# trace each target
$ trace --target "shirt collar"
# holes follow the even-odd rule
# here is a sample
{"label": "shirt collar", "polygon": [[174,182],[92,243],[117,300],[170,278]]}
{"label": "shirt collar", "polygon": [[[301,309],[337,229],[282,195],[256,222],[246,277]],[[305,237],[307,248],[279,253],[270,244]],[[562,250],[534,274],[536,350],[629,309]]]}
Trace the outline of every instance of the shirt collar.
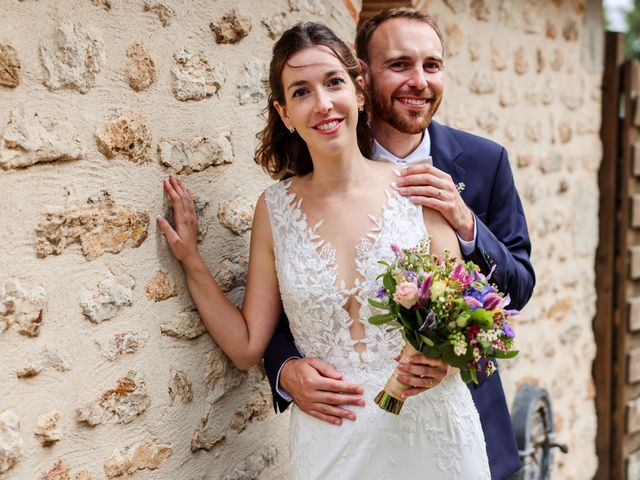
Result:
{"label": "shirt collar", "polygon": [[376,160],[384,157],[389,160],[402,165],[409,165],[421,161],[423,161],[430,156],[431,145],[429,131],[425,129],[422,140],[415,150],[405,157],[403,158],[399,158],[388,151],[383,147],[374,139],[371,159]]}

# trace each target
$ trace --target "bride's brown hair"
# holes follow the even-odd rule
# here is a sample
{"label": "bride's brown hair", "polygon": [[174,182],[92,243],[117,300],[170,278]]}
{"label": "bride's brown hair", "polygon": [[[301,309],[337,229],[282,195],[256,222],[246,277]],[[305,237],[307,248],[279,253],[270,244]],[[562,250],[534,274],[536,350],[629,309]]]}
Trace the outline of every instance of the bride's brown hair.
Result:
{"label": "bride's brown hair", "polygon": [[[324,46],[330,49],[340,61],[351,78],[358,93],[364,95],[365,91],[355,79],[362,74],[360,64],[349,47],[326,26],[320,23],[306,22],[298,24],[284,32],[273,48],[269,74],[269,89],[268,104],[265,110],[266,116],[266,127],[256,135],[260,143],[256,150],[255,161],[266,170],[272,178],[277,179],[287,176],[309,173],[314,169],[307,145],[297,132],[290,132],[283,123],[274,105],[274,100],[284,106],[285,100],[282,73],[287,62],[297,51],[316,46]],[[370,157],[372,140],[368,125],[367,111],[361,111],[358,116],[357,137],[359,147],[364,157]]]}

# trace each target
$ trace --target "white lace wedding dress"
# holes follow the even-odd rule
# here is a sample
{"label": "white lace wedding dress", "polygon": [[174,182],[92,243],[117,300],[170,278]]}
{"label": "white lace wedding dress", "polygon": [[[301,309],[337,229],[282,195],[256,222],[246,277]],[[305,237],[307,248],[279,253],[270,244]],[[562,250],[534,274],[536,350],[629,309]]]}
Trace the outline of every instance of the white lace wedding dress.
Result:
{"label": "white lace wedding dress", "polygon": [[[386,479],[459,479],[463,480],[490,479],[483,434],[477,412],[468,389],[457,374],[446,377],[441,384],[422,394],[409,398],[398,416],[383,411],[372,401],[394,369],[403,341],[397,331],[368,324],[367,320],[373,313],[366,299],[375,296],[376,278],[383,268],[377,261],[392,258],[391,243],[406,247],[413,246],[427,235],[421,209],[392,189],[380,218],[371,217],[375,225],[357,248],[356,267],[363,280],[357,282],[353,291],[344,291],[336,285],[335,251],[316,234],[319,224],[310,228],[295,196],[288,191],[291,180],[270,186],[265,192],[273,236],[278,280],[283,303],[297,347],[304,356],[320,358],[335,366],[346,380],[363,385],[366,406],[352,407],[357,416],[356,422],[344,421],[340,427],[324,422],[293,407],[290,424],[290,478],[303,480]],[[354,320],[365,325],[365,349],[361,354],[355,351],[349,328]],[[343,307],[350,294],[355,294],[361,307],[358,319],[352,320]]]}

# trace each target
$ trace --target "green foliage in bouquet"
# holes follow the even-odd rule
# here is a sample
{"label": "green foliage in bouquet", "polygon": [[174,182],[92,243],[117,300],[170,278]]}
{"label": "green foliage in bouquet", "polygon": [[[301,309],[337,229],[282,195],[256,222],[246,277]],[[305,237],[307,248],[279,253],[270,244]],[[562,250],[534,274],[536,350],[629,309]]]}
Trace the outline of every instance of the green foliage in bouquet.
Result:
{"label": "green foliage in bouquet", "polygon": [[487,375],[491,375],[495,368],[493,361],[483,362],[484,359],[511,358],[519,353],[513,349],[514,333],[507,320],[518,311],[505,309],[510,300],[489,283],[490,276],[484,276],[473,262],[460,263],[445,252],[444,258],[439,258],[429,253],[429,243],[425,240],[413,248],[403,249],[393,245],[395,260],[390,264],[384,261],[378,262],[387,268],[378,278],[382,281],[374,299],[369,299],[370,304],[383,312],[370,318],[369,323],[400,329],[403,338],[417,350],[429,357],[441,358],[451,366],[459,368],[464,383],[478,382],[477,372],[483,371]]}

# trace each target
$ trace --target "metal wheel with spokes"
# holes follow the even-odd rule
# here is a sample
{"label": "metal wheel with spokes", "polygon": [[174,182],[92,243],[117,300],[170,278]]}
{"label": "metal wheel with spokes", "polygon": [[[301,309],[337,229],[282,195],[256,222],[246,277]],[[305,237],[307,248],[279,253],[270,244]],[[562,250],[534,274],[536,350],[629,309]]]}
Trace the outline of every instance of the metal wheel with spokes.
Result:
{"label": "metal wheel with spokes", "polygon": [[511,418],[521,461],[523,465],[521,480],[549,480],[554,461],[554,448],[558,448],[564,453],[568,453],[568,448],[564,445],[555,443],[555,431],[551,401],[548,393],[545,389],[532,385],[526,385],[520,386],[513,404]]}

